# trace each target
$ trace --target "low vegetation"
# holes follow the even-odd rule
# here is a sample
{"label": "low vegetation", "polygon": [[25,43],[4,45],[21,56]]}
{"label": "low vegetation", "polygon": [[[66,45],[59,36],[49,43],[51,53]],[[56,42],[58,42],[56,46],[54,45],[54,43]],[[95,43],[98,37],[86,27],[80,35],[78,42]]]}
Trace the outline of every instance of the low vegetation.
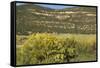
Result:
{"label": "low vegetation", "polygon": [[[25,36],[22,36],[22,37],[18,35],[17,36],[17,43],[19,43],[24,39],[24,41],[22,45],[21,43],[18,47],[17,45],[17,59],[16,57],[17,61],[17,65],[19,65],[26,64],[24,65],[31,64],[40,64],[57,63],[71,62],[88,61],[92,61],[96,60],[96,53],[95,55],[96,47],[96,39],[95,35],[88,35],[78,34],[80,35],[72,34],[57,34],[53,33],[55,34],[45,33],[35,33],[29,36],[26,36],[28,38],[25,38]],[[19,38],[21,39],[19,42]]]}

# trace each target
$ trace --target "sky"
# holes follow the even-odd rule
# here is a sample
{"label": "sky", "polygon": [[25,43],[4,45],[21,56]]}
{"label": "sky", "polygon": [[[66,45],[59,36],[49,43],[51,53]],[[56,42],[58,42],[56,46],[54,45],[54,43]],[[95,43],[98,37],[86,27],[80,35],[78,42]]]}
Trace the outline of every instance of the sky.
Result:
{"label": "sky", "polygon": [[47,7],[53,9],[61,9],[74,7],[75,6],[70,6],[58,5],[52,5],[40,4],[36,4],[44,7]]}
{"label": "sky", "polygon": [[[41,4],[35,4],[37,5],[50,8],[53,9],[58,9],[71,8],[76,6],[70,6],[58,5],[53,5]],[[17,5],[22,5],[26,3],[18,3],[15,5],[19,6]]]}

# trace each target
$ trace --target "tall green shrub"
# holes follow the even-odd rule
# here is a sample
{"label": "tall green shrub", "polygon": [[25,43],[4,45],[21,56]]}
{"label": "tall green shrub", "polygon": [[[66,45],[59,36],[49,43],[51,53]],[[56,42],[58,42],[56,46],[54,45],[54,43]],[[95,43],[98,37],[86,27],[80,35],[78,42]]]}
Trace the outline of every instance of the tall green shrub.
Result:
{"label": "tall green shrub", "polygon": [[31,35],[27,41],[19,48],[17,50],[17,64],[42,64],[55,63],[70,62],[72,61],[70,60],[77,57],[76,48],[75,48],[77,43],[76,42],[73,38],[67,38],[67,37],[65,38],[56,36],[56,35],[46,33],[38,34],[39,33]]}

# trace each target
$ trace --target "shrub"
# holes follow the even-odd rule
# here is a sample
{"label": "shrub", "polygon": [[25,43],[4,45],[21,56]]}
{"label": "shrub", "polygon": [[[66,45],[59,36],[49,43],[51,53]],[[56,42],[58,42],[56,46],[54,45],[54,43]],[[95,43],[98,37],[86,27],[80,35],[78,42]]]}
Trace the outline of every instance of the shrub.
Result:
{"label": "shrub", "polygon": [[42,34],[37,33],[36,34],[32,34],[28,39],[22,46],[17,48],[17,63],[18,65],[25,64],[42,64],[55,63],[70,62],[71,62],[71,60],[76,58],[78,56],[78,52],[76,48],[77,43],[74,39],[72,36],[72,38],[64,37],[60,37],[56,35],[45,33],[40,33]]}

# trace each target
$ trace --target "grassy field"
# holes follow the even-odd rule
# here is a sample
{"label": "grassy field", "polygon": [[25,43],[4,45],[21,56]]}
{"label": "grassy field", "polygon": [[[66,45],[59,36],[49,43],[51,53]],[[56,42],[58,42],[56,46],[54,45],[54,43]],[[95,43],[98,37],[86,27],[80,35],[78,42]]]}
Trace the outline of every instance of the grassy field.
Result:
{"label": "grassy field", "polygon": [[48,33],[35,33],[33,34],[28,36],[22,35],[18,35],[16,36],[17,48],[17,65],[30,64],[42,64],[55,63],[72,62],[89,61],[95,61],[96,59],[96,35],[94,34],[64,34]]}

